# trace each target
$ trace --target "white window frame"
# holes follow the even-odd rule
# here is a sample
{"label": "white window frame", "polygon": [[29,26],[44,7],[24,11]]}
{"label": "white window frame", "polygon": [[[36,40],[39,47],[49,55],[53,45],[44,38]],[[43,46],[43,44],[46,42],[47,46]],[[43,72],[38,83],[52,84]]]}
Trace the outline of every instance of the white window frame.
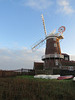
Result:
{"label": "white window frame", "polygon": [[54,41],[56,41],[56,38],[53,38]]}
{"label": "white window frame", "polygon": [[68,57],[65,57],[65,60],[68,60]]}
{"label": "white window frame", "polygon": [[58,66],[58,60],[55,60],[55,65]]}
{"label": "white window frame", "polygon": [[57,45],[58,44],[54,43],[54,47],[57,47]]}

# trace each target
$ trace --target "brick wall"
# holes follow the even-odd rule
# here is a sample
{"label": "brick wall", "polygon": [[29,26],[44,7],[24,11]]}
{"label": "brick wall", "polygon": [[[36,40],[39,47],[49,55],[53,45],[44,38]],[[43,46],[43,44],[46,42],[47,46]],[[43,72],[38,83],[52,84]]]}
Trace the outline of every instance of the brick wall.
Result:
{"label": "brick wall", "polygon": [[34,70],[43,70],[43,64],[45,63],[39,62],[34,62]]}
{"label": "brick wall", "polygon": [[[56,54],[61,54],[60,44],[59,43],[59,39],[55,39],[57,40],[55,42],[54,38],[51,38],[47,40],[46,43],[46,49],[45,54],[53,54],[58,53]],[[54,45],[55,44],[58,46],[54,47]]]}

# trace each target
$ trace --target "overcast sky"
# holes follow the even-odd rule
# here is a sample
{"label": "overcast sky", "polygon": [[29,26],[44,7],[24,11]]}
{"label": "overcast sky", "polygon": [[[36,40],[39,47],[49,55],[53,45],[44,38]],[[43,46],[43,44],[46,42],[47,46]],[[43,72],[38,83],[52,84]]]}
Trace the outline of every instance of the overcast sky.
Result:
{"label": "overcast sky", "polygon": [[33,65],[34,61],[41,61],[41,56],[45,55],[44,54],[45,49],[45,45],[40,48],[35,52],[32,52],[31,49],[32,44],[36,43],[35,42],[40,40],[41,38],[44,39],[45,37],[42,21],[41,16],[42,13],[44,15],[45,23],[47,34],[49,34],[52,30],[56,29],[56,31],[57,33],[60,26],[64,26],[66,27],[66,31],[64,33],[64,39],[60,42],[61,48],[62,53],[66,53],[71,55],[71,59],[75,60],[75,45],[74,47],[75,39],[75,0],[0,0],[0,69],[10,69],[29,68],[33,68]]}

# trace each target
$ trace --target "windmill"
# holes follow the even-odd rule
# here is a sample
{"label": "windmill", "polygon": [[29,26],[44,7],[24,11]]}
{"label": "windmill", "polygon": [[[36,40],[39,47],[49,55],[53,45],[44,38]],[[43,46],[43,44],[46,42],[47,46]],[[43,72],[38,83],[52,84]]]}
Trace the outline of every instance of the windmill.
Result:
{"label": "windmill", "polygon": [[43,24],[45,36],[45,38],[41,40],[37,43],[32,46],[32,50],[39,48],[43,43],[44,45],[45,39],[46,41],[46,47],[45,54],[46,55],[42,56],[42,60],[44,61],[44,69],[48,69],[56,67],[59,67],[61,63],[60,64],[61,60],[65,57],[61,54],[60,43],[59,41],[64,38],[63,35],[64,30],[65,32],[65,28],[66,27],[62,26],[58,29],[58,33],[54,33],[56,32],[56,29],[54,29],[51,33],[47,35],[46,28],[45,29],[45,24],[43,15],[41,15],[42,17]]}

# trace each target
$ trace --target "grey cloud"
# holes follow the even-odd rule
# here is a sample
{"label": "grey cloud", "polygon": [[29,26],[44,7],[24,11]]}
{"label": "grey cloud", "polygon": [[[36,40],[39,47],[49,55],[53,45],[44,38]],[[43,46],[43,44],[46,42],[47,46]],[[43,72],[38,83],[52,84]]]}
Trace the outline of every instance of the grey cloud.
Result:
{"label": "grey cloud", "polygon": [[66,14],[71,14],[75,12],[75,11],[72,7],[70,3],[70,0],[57,0],[57,4],[59,9],[56,11]]}
{"label": "grey cloud", "polygon": [[13,69],[25,68],[29,68],[29,69],[33,68],[33,65],[34,61],[41,61],[41,57],[44,53],[44,50],[40,50],[35,52],[30,51],[32,50],[25,49],[17,50],[13,50],[5,48],[4,49],[0,49],[0,69],[10,69],[8,70]]}

